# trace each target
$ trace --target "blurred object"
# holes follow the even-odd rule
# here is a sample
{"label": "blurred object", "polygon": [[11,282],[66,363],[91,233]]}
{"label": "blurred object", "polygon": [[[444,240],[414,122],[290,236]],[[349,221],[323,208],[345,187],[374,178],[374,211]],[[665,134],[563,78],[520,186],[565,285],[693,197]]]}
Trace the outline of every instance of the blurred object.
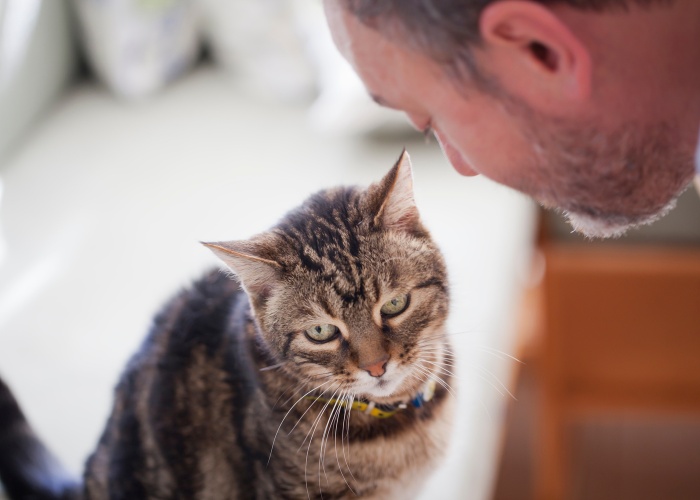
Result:
{"label": "blurred object", "polygon": [[74,77],[77,65],[77,58],[68,9],[65,0],[0,0],[0,118],[0,162],[8,156],[10,147],[14,146],[27,129],[51,104]]}
{"label": "blurred object", "polygon": [[72,0],[77,12],[82,34],[83,45],[91,67],[103,82],[117,95],[130,99],[139,99],[150,95],[178,77],[192,65],[199,51],[200,39],[198,16],[194,0]]}
{"label": "blurred object", "polygon": [[321,2],[312,0],[199,0],[202,13],[204,35],[210,46],[214,60],[239,82],[245,90],[263,98],[279,101],[307,101],[316,95],[309,111],[309,119],[313,130],[327,135],[346,136],[370,134],[376,131],[403,134],[412,130],[402,113],[380,107],[370,98],[361,81],[334,46],[325,18]]}
{"label": "blurred object", "polygon": [[603,487],[588,482],[581,468],[586,465],[573,460],[577,450],[573,435],[574,426],[596,419],[661,415],[688,417],[696,423],[700,421],[700,363],[696,360],[700,347],[700,247],[697,229],[697,210],[685,213],[684,207],[698,203],[694,192],[690,191],[681,198],[678,209],[652,227],[634,231],[618,240],[581,243],[560,229],[553,214],[543,214],[543,233],[539,247],[545,262],[545,272],[539,291],[541,320],[537,350],[538,380],[540,394],[535,470],[535,498],[549,500],[580,497],[581,491]]}
{"label": "blurred object", "polygon": [[[6,245],[2,229],[2,216],[1,218],[2,210],[2,200],[3,188],[2,179],[0,179],[0,266],[2,265],[5,255],[6,249]],[[3,491],[0,487],[0,493]]]}
{"label": "blurred object", "polygon": [[0,4],[0,92],[15,75],[26,53],[28,43],[37,20],[41,5],[41,0],[3,0]]}
{"label": "blurred object", "polygon": [[372,100],[363,84],[350,65],[340,54],[334,45],[320,2],[305,2],[306,8],[301,17],[308,55],[317,72],[319,94],[309,111],[309,118],[314,129],[324,134],[344,136],[371,134],[378,132],[399,135],[413,130],[402,112],[382,107]]}
{"label": "blurred object", "polygon": [[316,0],[199,0],[203,21],[204,35],[211,49],[214,60],[241,83],[246,90],[268,99],[290,101],[310,98],[315,90],[315,77],[307,56],[297,21],[304,16],[307,10],[315,8]]}

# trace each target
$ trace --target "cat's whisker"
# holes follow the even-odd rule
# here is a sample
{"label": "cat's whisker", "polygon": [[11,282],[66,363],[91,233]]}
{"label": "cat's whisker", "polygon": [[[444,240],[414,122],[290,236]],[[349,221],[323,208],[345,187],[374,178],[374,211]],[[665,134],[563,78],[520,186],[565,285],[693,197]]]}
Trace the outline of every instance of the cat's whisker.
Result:
{"label": "cat's whisker", "polygon": [[[503,356],[519,363],[523,364],[525,362],[512,355],[503,351],[489,346],[483,345],[475,345],[467,347],[477,349],[496,355],[497,354]],[[448,337],[466,334],[489,333],[482,330],[466,330],[464,331],[454,332],[443,334]]]}
{"label": "cat's whisker", "polygon": [[[308,488],[308,461],[311,445],[317,428],[321,418],[327,407],[329,406],[330,402],[335,396],[339,389],[336,389],[331,397],[325,404],[316,417],[313,423],[309,432],[302,442],[302,443],[297,452],[301,450],[307,439],[309,440],[306,454],[305,463],[305,469],[304,473],[306,484],[307,494],[310,500],[310,494]],[[319,450],[319,453],[322,453],[322,450]],[[322,491],[320,491],[321,495],[322,498]]]}
{"label": "cat's whisker", "polygon": [[421,339],[420,338],[421,341],[427,339],[443,338],[448,334],[443,329],[427,335],[423,335]]}
{"label": "cat's whisker", "polygon": [[[337,465],[340,472],[347,486],[350,487],[346,480],[341,468],[338,455],[337,446],[337,439],[338,421],[340,414],[340,409],[335,416],[334,421],[332,427],[333,427],[333,431],[334,445]],[[342,409],[345,402],[345,398],[347,394],[347,391],[344,391],[340,396],[341,403],[340,408]]]}
{"label": "cat's whisker", "polygon": [[[503,390],[503,391],[484,375],[477,373],[477,376],[494,388],[501,396],[506,396],[506,394],[516,401],[518,400],[507,387],[491,372],[485,368],[471,365],[472,368],[485,372],[493,378]],[[420,362],[429,364],[435,367],[434,369],[439,373],[446,374],[459,380],[463,377],[454,373],[454,372],[440,364],[426,359],[421,359]],[[453,367],[456,365],[449,365]]]}
{"label": "cat's whisker", "polygon": [[277,363],[277,364],[265,367],[259,369],[260,372],[268,371],[280,368],[287,364],[287,362],[280,362],[282,363]]}
{"label": "cat's whisker", "polygon": [[[485,382],[498,392],[501,396],[505,397],[507,395],[516,401],[517,399],[504,385],[498,379],[494,377],[497,382],[503,389],[503,391],[495,384],[485,376],[480,373],[476,373],[476,376]],[[462,376],[455,375],[455,374],[448,370],[438,368],[437,373],[447,374],[461,381],[464,377]]]}
{"label": "cat's whisker", "polygon": [[[335,395],[338,392],[339,388],[336,388],[332,395],[326,402],[317,415],[313,421],[312,427],[315,427],[320,420],[324,411],[328,406]],[[319,399],[315,399],[308,408],[304,412],[288,435],[291,433],[304,418],[304,416],[308,413],[318,400]],[[309,432],[308,432],[301,444],[298,450],[299,452],[306,442],[309,437]],[[322,393],[322,395],[325,395],[327,391],[325,389]]]}
{"label": "cat's whisker", "polygon": [[[525,362],[516,357],[504,352],[494,348],[483,346],[474,346],[472,347],[493,355],[497,357],[500,355],[524,365]],[[503,359],[502,357],[498,359]]]}
{"label": "cat's whisker", "polygon": [[439,335],[441,336],[428,337],[424,337],[416,341],[415,346],[439,346],[444,348],[447,350],[453,349],[445,335]]}
{"label": "cat's whisker", "polygon": [[421,349],[429,349],[442,350],[446,352],[450,352],[454,354],[449,346],[449,344],[441,342],[417,342],[414,348]]}
{"label": "cat's whisker", "polygon": [[[344,415],[342,419],[343,425],[341,429],[341,448],[344,458],[345,463],[351,476],[354,478],[345,454],[343,435],[344,437],[345,424],[352,408],[352,401],[350,395],[346,392],[343,397],[345,405],[344,410]],[[353,494],[358,495],[350,485],[343,471],[339,460],[337,446],[337,438],[338,424],[341,422],[339,417],[336,422],[334,437],[335,441],[335,450],[338,467],[343,479],[350,490]]]}
{"label": "cat's whisker", "polygon": [[456,361],[456,358],[454,354],[448,353],[441,349],[423,348],[418,350],[418,354],[430,354],[448,360],[451,362]]}
{"label": "cat's whisker", "polygon": [[[342,393],[342,391],[338,396],[333,398],[334,404],[327,419],[327,422],[323,431],[320,449],[319,460],[319,468],[322,468],[327,481],[327,474],[325,468],[325,458],[326,450],[328,445],[328,441],[327,437],[329,436],[328,431],[331,426],[332,421],[339,403]],[[319,482],[320,480],[320,470],[319,472]],[[318,486],[321,487],[320,481]]]}
{"label": "cat's whisker", "polygon": [[[326,380],[335,376],[330,372],[325,374],[314,377],[309,378],[309,382],[318,382],[322,380]],[[294,397],[294,396],[301,392],[306,388],[303,387],[297,387],[292,394],[282,405],[284,408]],[[278,398],[272,408],[276,408],[279,401],[284,395],[287,391],[285,390]]]}
{"label": "cat's whisker", "polygon": [[[297,452],[301,450],[306,442],[307,439],[309,439],[309,446],[311,446],[311,442],[313,439],[313,435],[311,431],[316,432],[316,428],[320,422],[326,409],[340,389],[341,388],[336,388],[336,389],[327,400],[316,416],[313,421],[312,428],[306,435],[301,443]],[[304,416],[318,400],[314,400],[301,417],[297,422],[297,425],[302,420]],[[326,393],[326,391],[323,391],[322,395]],[[311,435],[311,439],[309,438]]]}
{"label": "cat's whisker", "polygon": [[[355,494],[354,490],[350,486],[342,470],[338,456],[337,445],[337,425],[340,418],[340,414],[343,409],[343,404],[346,403],[345,397],[346,398],[347,393],[345,390],[338,398],[338,402],[331,413],[331,416],[329,422],[334,430],[334,444],[337,466],[338,464],[338,469],[347,487]],[[330,433],[329,432],[327,440],[328,441],[330,437]],[[324,461],[325,459],[325,451],[324,453]],[[325,473],[325,466],[324,468],[324,475]]]}
{"label": "cat's whisker", "polygon": [[454,355],[454,353],[448,346],[448,344],[441,342],[418,342],[413,348],[420,350],[427,349],[431,349],[443,351],[447,353],[448,352]]}
{"label": "cat's whisker", "polygon": [[[297,394],[303,390],[303,389],[299,387],[295,387],[291,395],[283,404],[284,407],[296,394]],[[282,392],[275,402],[273,406],[272,405],[273,410],[277,408],[278,405],[280,400],[287,394],[288,390],[289,389],[286,389],[282,391]]]}
{"label": "cat's whisker", "polygon": [[[432,361],[434,363],[440,366],[447,366],[453,368],[455,368],[459,365],[455,362],[445,358],[441,359],[437,358],[439,359]],[[423,352],[420,354],[432,354],[429,352]],[[419,356],[418,360],[419,359],[426,359],[422,356]]]}
{"label": "cat's whisker", "polygon": [[423,359],[421,359],[420,362],[427,363],[433,366],[438,370],[443,373],[449,375],[453,377],[458,377],[452,371],[444,367],[443,364],[437,363],[429,360]]}
{"label": "cat's whisker", "polygon": [[446,389],[452,396],[456,398],[455,394],[452,391],[449,385],[439,375],[432,372],[426,368],[416,364],[415,369],[421,371],[430,378],[432,378],[438,383]]}
{"label": "cat's whisker", "polygon": [[[421,385],[423,385],[428,382],[428,381],[431,377],[429,372],[425,369],[421,369],[418,373],[411,371],[409,374],[419,381]],[[421,368],[422,367],[420,367],[417,363],[412,367],[416,369]]]}
{"label": "cat's whisker", "polygon": [[[351,409],[355,399],[355,395],[356,394],[352,393],[349,400],[347,409],[346,413],[346,417],[344,420],[344,429],[347,423],[347,439],[348,453],[350,450],[350,435],[351,413]],[[341,447],[343,454],[345,463],[348,469],[349,474],[356,483],[358,482],[353,473],[348,462],[347,456],[345,453],[345,449],[343,445],[343,433],[341,430]]]}
{"label": "cat's whisker", "polygon": [[427,383],[428,379],[427,377],[423,378],[421,377],[417,374],[413,373],[409,373],[409,376],[417,380],[421,386]]}
{"label": "cat's whisker", "polygon": [[329,381],[309,391],[303,396],[297,400],[287,412],[280,423],[273,439],[270,452],[267,463],[269,465],[274,448],[275,441],[284,422],[287,417],[298,403],[303,400],[306,396],[319,389],[332,381]]}
{"label": "cat's whisker", "polygon": [[[468,346],[469,349],[475,349],[491,355],[495,357],[500,360],[509,360],[514,361],[521,364],[525,364],[525,362],[516,357],[512,355],[497,349],[491,347],[485,346]],[[445,350],[445,354],[448,356],[457,357],[454,353],[452,348],[446,345],[444,348]],[[415,345],[422,348],[421,350],[425,351],[424,345],[426,345],[424,342],[420,341]],[[443,349],[443,347],[433,346],[438,350]]]}
{"label": "cat's whisker", "polygon": [[[488,369],[474,365],[467,365],[473,368],[485,372],[493,378],[503,389],[513,400],[517,401],[517,399],[511,392],[498,378],[498,377],[488,370]],[[497,387],[484,376],[481,376],[482,379],[488,383],[498,391],[501,395],[505,396]]]}

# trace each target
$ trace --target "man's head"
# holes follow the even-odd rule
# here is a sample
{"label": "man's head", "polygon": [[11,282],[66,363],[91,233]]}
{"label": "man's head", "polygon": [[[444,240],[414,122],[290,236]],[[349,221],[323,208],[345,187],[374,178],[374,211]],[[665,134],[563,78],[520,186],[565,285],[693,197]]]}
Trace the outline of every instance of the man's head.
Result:
{"label": "man's head", "polygon": [[418,129],[432,129],[454,167],[466,176],[479,173],[531,195],[545,206],[563,209],[576,228],[593,237],[621,234],[629,226],[647,223],[666,211],[693,176],[692,160],[700,118],[700,34],[697,24],[700,14],[700,2],[689,0],[572,0],[560,2],[505,0],[325,0],[327,14],[336,45],[358,72],[371,95],[381,104],[403,110]]}

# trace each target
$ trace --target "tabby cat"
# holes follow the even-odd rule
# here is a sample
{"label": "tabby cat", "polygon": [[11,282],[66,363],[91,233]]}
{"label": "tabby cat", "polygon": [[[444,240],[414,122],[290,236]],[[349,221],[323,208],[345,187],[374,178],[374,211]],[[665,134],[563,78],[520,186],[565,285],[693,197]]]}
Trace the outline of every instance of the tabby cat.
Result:
{"label": "tabby cat", "polygon": [[450,351],[444,328],[449,307],[445,261],[420,220],[414,201],[410,161],[406,152],[382,180],[366,189],[342,187],[322,191],[312,196],[270,230],[245,241],[205,243],[229,268],[236,280],[217,270],[209,273],[173,298],[156,317],[143,346],[129,363],[117,387],[113,411],[95,452],[90,456],[81,485],[70,480],[32,432],[8,389],[0,381],[0,477],[12,499],[43,499],[137,500],[142,499],[269,499],[412,498],[447,446],[453,397],[450,388]]}

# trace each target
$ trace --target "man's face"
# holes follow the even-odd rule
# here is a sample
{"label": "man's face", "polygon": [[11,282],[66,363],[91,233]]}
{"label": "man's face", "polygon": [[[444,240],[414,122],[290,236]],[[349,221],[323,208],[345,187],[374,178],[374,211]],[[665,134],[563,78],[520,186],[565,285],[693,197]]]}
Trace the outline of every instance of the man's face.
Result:
{"label": "man's face", "polygon": [[[499,89],[492,92],[479,91],[475,85],[451,75],[425,55],[394,42],[361,23],[334,1],[326,1],[326,12],[336,45],[356,71],[375,100],[385,106],[404,111],[418,130],[433,130],[446,156],[457,171],[464,175],[482,174],[498,182],[530,195],[544,206],[563,210],[574,227],[588,236],[604,237],[622,234],[629,227],[650,222],[666,212],[689,181],[687,163],[692,161],[689,153],[676,150],[673,140],[676,132],[667,123],[627,124],[623,120],[615,127],[604,127],[591,116],[549,117]],[[670,164],[683,166],[677,168],[664,168]]]}

